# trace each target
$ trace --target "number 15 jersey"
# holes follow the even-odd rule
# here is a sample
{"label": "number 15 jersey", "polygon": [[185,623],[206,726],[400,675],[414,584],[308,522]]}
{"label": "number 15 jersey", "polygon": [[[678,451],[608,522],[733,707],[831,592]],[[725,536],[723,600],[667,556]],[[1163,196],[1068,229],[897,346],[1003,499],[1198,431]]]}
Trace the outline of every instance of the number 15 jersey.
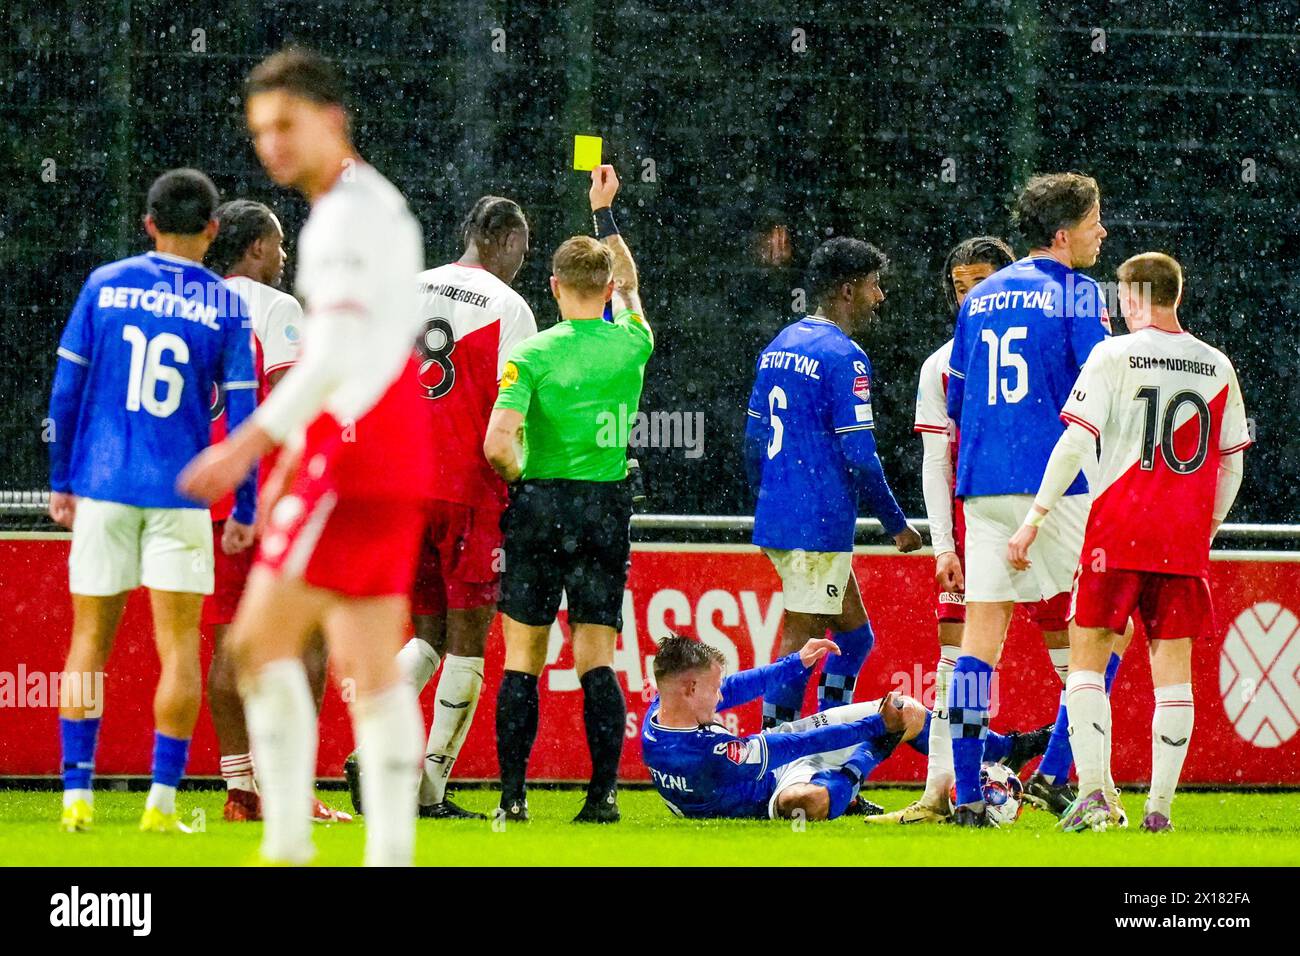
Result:
{"label": "number 15 jersey", "polygon": [[[947,398],[949,417],[958,424],[960,434],[956,491],[958,497],[1036,493],[1052,450],[1063,429],[1057,416],[1083,363],[1095,345],[1109,334],[1109,319],[1101,289],[1095,281],[1049,257],[1024,258],[996,272],[972,289],[959,310],[950,360]],[[1078,494],[1089,490],[1080,475],[1065,493]]]}
{"label": "number 15 jersey", "polygon": [[1234,368],[1224,354],[1188,333],[1171,333],[1150,327],[1103,343],[1092,351],[1059,417],[1067,423],[1083,427],[1101,440],[1100,473],[1085,536],[1084,561],[1100,549],[1109,568],[1203,577],[1208,574],[1210,534],[1220,456],[1241,451],[1251,443],[1242,396]]}
{"label": "number 15 jersey", "polygon": [[506,505],[506,486],[487,463],[482,446],[506,361],[515,345],[538,332],[533,312],[521,296],[499,278],[481,267],[452,263],[423,272],[418,279],[422,326],[417,345],[420,361],[420,390],[424,397],[434,403],[435,479],[431,492],[435,499],[500,510]]}

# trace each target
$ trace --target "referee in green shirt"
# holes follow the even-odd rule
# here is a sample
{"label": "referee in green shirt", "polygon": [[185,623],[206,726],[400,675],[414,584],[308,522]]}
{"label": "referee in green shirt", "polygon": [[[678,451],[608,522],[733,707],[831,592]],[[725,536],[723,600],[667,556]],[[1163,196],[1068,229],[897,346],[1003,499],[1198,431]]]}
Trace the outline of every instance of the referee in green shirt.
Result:
{"label": "referee in green shirt", "polygon": [[[632,502],[627,480],[627,438],[639,406],[645,367],[655,344],[642,312],[635,264],[614,223],[610,205],[620,185],[611,165],[593,169],[590,197],[598,240],[581,235],[563,242],[553,257],[550,284],[563,321],[517,345],[506,365],[483,447],[489,463],[512,487],[510,503],[502,519],[505,559],[500,600],[506,644],[505,669],[497,701],[497,741],[502,787],[501,807],[507,820],[527,820],[525,774],[538,723],[538,680],[546,662],[549,635],[563,593],[567,594],[575,666],[584,694],[584,721],[593,770],[585,802],[574,822],[617,822],[616,781],[626,722],[626,699],[612,665],[629,562]],[[613,322],[604,321],[605,303],[611,303]]]}

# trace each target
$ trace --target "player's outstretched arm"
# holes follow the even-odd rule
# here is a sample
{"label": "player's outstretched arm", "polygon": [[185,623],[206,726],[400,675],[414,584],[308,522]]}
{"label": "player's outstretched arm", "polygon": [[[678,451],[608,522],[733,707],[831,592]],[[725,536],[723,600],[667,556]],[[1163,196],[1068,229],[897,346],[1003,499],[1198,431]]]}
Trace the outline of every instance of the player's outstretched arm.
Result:
{"label": "player's outstretched arm", "polygon": [[613,280],[615,284],[613,303],[615,313],[627,308],[644,317],[639,291],[639,275],[629,247],[619,232],[613,218],[612,203],[621,185],[612,165],[605,164],[592,169],[589,197],[597,238],[610,248],[614,258],[613,271]]}
{"label": "player's outstretched arm", "polygon": [[1018,570],[1027,570],[1030,566],[1028,551],[1036,537],[1038,528],[1080,472],[1087,456],[1095,454],[1095,439],[1093,433],[1081,425],[1071,423],[1058,440],[1049,459],[1034,502],[1021,527],[1011,538],[1008,545],[1008,562]]}
{"label": "player's outstretched arm", "polygon": [[808,641],[799,652],[790,654],[770,664],[750,669],[724,678],[720,688],[721,697],[718,709],[723,710],[742,705],[762,696],[769,676],[779,679],[782,672],[788,672],[791,680],[809,670],[829,654],[840,654],[838,644],[828,639],[816,638]]}

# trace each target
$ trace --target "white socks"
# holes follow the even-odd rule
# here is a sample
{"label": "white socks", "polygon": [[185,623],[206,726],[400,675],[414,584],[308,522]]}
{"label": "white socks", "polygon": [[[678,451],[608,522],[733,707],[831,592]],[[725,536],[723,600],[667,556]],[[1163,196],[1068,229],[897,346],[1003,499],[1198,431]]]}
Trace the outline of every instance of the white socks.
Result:
{"label": "white socks", "polygon": [[175,814],[175,799],[178,788],[154,782],[149,790],[146,801],[146,809],[155,808],[165,815]]}
{"label": "white socks", "polygon": [[950,806],[950,789],[955,781],[950,730],[947,716],[949,688],[959,648],[941,645],[941,653],[936,667],[935,688],[935,697],[930,727],[926,785],[922,800],[926,805],[941,809]]}
{"label": "white socks", "polygon": [[464,657],[448,654],[444,660],[442,672],[436,688],[434,714],[428,737],[419,791],[419,802],[423,805],[439,804],[445,799],[446,785],[455,761],[469,731],[478,703],[483,681],[484,661],[482,657]]}
{"label": "white socks", "polygon": [[1069,672],[1070,648],[1068,646],[1063,648],[1048,648],[1048,653],[1055,671],[1062,684],[1066,683]]}
{"label": "white socks", "polygon": [[396,655],[398,666],[405,678],[412,684],[418,697],[437,670],[440,662],[439,654],[425,641],[417,637],[411,637]]}
{"label": "white socks", "polygon": [[[388,688],[362,696],[352,706],[352,721],[360,762],[362,795],[366,824],[365,862],[367,866],[413,866],[417,788],[421,762],[422,717],[415,688],[403,679]],[[306,812],[301,819],[310,828],[310,816]]]}
{"label": "white socks", "polygon": [[261,778],[262,812],[265,823],[261,853],[268,862],[307,864],[313,856],[311,806],[314,790],[317,752],[317,716],[307,676],[300,660],[290,657],[267,664],[241,688],[250,740]]}
{"label": "white socks", "polygon": [[256,791],[254,778],[252,758],[250,753],[222,756],[220,760],[220,769],[228,791],[235,790]]}
{"label": "white socks", "polygon": [[1074,671],[1069,674],[1066,683],[1066,699],[1070,733],[1070,741],[1078,775],[1078,793],[1083,796],[1099,790],[1107,794],[1106,780],[1109,761],[1111,718],[1109,699],[1105,693],[1104,674],[1092,671]]}
{"label": "white socks", "polygon": [[1155,705],[1152,723],[1152,781],[1146,805],[1146,813],[1159,812],[1169,819],[1172,800],[1187,752],[1194,721],[1194,707],[1191,683],[1184,683],[1155,688]]}
{"label": "white socks", "polygon": [[93,791],[89,789],[71,789],[63,791],[63,807],[68,807],[78,800],[82,800],[93,807]]}

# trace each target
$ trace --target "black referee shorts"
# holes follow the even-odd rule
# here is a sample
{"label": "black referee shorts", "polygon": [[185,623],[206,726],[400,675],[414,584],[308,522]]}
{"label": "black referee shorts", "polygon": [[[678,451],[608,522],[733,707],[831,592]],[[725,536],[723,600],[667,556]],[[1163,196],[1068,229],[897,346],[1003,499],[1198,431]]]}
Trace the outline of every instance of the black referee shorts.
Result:
{"label": "black referee shorts", "polygon": [[552,479],[521,482],[512,489],[510,502],[502,518],[505,557],[499,609],[518,622],[532,626],[549,626],[556,618],[562,593],[567,593],[569,622],[609,626],[621,631],[623,593],[630,564],[631,493],[626,481],[600,482]]}

